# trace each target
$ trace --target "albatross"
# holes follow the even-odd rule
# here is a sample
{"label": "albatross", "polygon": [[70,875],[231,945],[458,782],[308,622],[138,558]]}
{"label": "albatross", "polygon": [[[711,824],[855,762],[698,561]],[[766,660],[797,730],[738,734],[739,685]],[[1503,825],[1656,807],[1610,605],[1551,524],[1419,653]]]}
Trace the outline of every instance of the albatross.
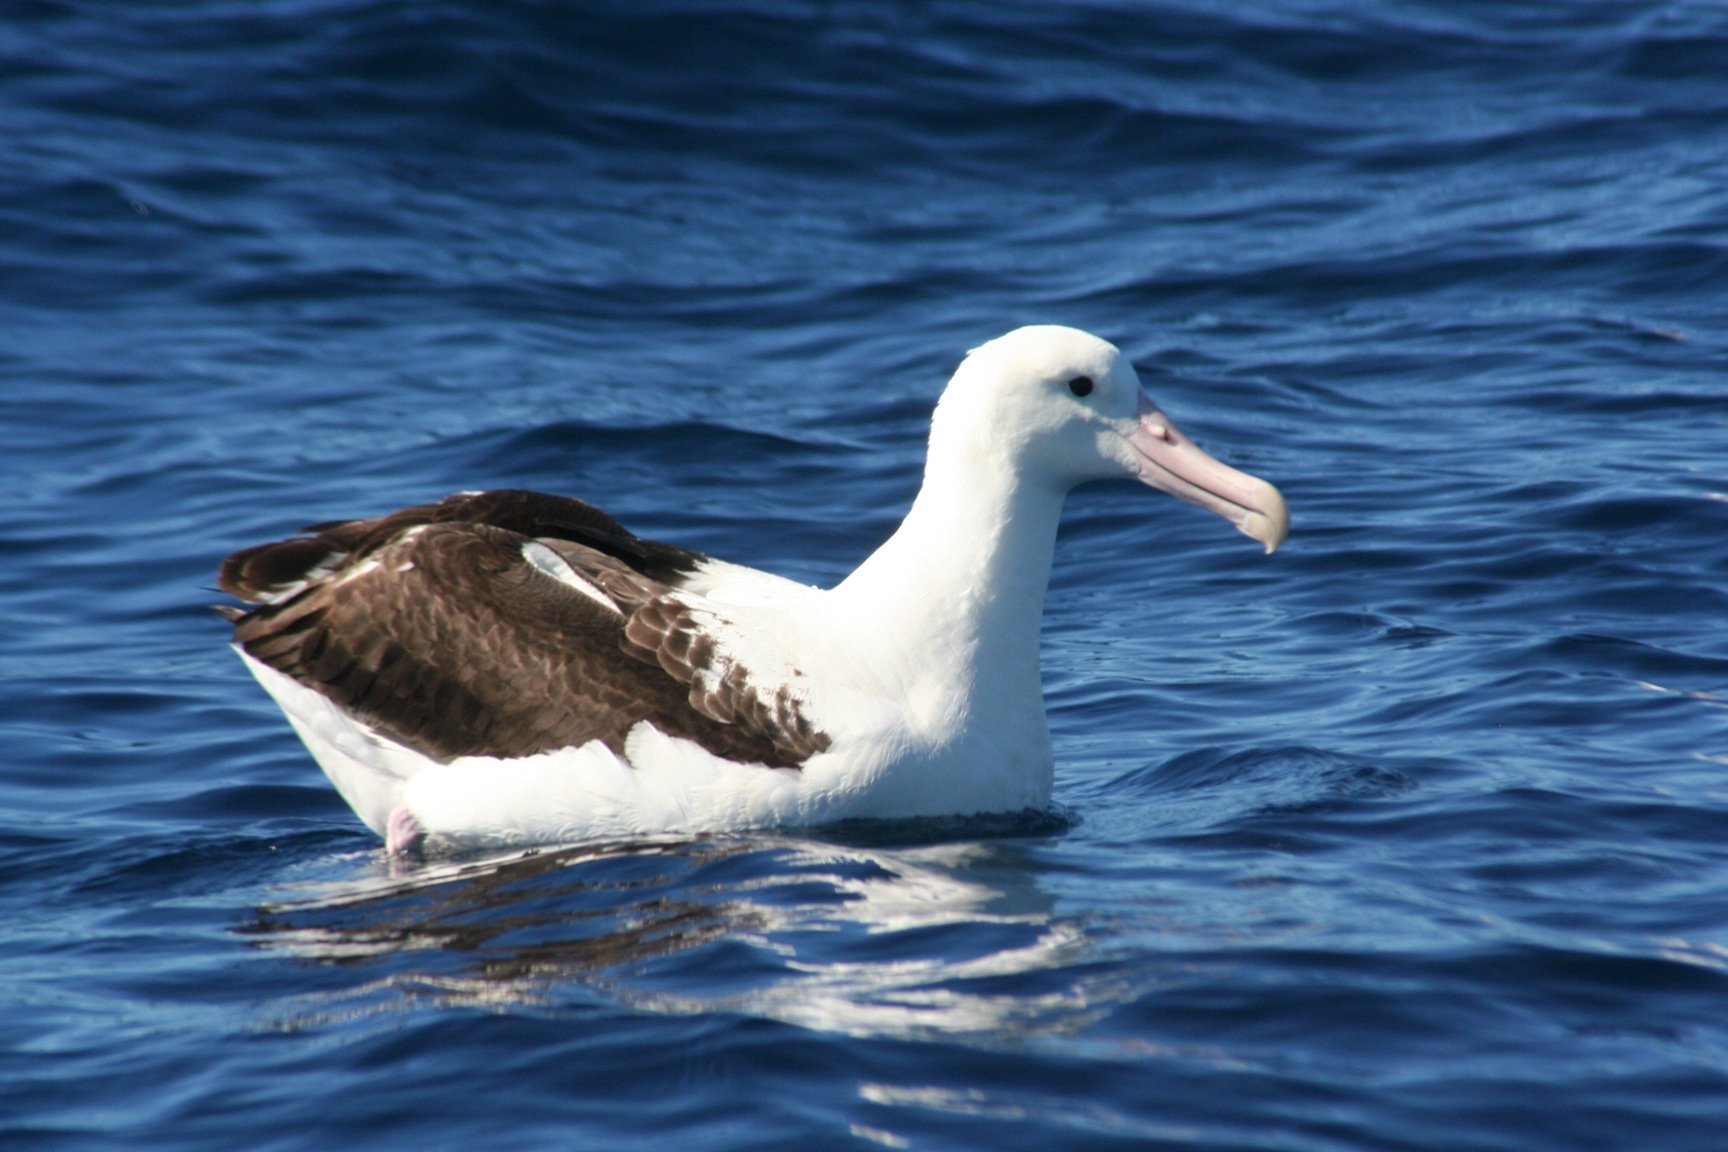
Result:
{"label": "albatross", "polygon": [[251,606],[226,608],[241,659],[277,703],[343,798],[394,854],[436,847],[510,847],[888,818],[1008,813],[1049,807],[1054,773],[1038,663],[1041,616],[1064,496],[1087,480],[1128,477],[1214,512],[1272,552],[1286,537],[1290,517],[1279,490],[1202,452],[1145,393],[1130,361],[1111,343],[1071,327],[1022,327],[970,351],[952,376],[932,415],[922,487],[897,531],[838,585],[823,589],[635,535],[599,509],[575,499],[518,490],[466,492],[378,517],[314,525],[293,538],[236,551],[220,565],[219,586]]}

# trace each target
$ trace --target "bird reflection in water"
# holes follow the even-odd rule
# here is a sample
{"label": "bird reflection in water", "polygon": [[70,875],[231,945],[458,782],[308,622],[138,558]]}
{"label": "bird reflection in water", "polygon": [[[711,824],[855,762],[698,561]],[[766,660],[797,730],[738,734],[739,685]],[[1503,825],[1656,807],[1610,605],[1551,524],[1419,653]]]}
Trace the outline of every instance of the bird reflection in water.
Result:
{"label": "bird reflection in water", "polygon": [[998,1037],[1074,1027],[1130,994],[1117,977],[1101,977],[1079,921],[1057,916],[1024,840],[983,839],[885,846],[757,836],[550,850],[499,859],[433,864],[330,886],[262,907],[243,931],[264,948],[313,962],[326,970],[327,986],[287,1028],[304,1027],[332,1017],[395,1010],[431,997],[436,1004],[589,1008],[605,1004],[663,1013],[741,1012],[854,1035],[987,1033]]}

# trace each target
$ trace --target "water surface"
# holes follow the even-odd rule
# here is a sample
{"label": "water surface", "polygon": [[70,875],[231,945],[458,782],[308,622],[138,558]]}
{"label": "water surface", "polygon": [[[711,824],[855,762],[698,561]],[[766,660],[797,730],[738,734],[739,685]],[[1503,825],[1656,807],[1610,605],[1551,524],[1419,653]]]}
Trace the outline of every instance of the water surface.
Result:
{"label": "water surface", "polygon": [[[0,30],[0,449],[0,675],[0,1143],[25,1148],[640,1148],[1718,1149],[1728,1145],[1728,167],[1728,13],[1709,3],[1447,4],[1281,0],[1232,12],[1201,4],[632,5],[291,0],[181,4],[44,0],[17,5]],[[776,832],[391,867],[227,649],[212,573],[226,551],[309,523],[501,484],[594,498],[636,530],[818,583],[838,579],[893,528],[916,486],[929,407],[963,350],[1023,322],[1075,323],[1121,343],[1158,399],[1211,451],[1282,486],[1296,515],[1291,544],[1268,560],[1214,519],[1124,483],[1071,498],[1046,616],[1045,673],[1061,808],[1048,819]]]}

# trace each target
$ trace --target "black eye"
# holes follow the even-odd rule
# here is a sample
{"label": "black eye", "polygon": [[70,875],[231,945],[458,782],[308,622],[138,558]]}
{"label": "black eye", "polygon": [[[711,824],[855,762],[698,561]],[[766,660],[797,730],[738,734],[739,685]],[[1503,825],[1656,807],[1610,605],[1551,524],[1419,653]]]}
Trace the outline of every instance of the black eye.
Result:
{"label": "black eye", "polygon": [[1085,397],[1091,394],[1094,388],[1094,382],[1090,377],[1082,375],[1069,380],[1068,386],[1071,393],[1077,397]]}

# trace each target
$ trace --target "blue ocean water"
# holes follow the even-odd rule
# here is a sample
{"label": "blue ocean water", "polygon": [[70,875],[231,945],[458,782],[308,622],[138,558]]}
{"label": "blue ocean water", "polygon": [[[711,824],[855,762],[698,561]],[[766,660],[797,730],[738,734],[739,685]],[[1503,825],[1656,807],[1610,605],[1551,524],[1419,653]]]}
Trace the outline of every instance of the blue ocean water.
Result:
{"label": "blue ocean water", "polygon": [[[1722,1149],[1728,1134],[1728,10],[1715,3],[1161,2],[870,4],[14,0],[0,24],[0,621],[0,1145],[49,1149],[644,1148]],[[1217,521],[1130,485],[1100,485],[1071,499],[1046,616],[1045,674],[1062,809],[1049,820],[766,833],[391,867],[227,649],[213,567],[229,550],[310,524],[485,486],[531,486],[595,499],[636,530],[815,582],[836,580],[890,531],[915,490],[929,405],[963,350],[1021,322],[1076,323],[1122,344],[1159,400],[1211,451],[1282,486],[1295,512],[1291,544],[1268,559]]]}

